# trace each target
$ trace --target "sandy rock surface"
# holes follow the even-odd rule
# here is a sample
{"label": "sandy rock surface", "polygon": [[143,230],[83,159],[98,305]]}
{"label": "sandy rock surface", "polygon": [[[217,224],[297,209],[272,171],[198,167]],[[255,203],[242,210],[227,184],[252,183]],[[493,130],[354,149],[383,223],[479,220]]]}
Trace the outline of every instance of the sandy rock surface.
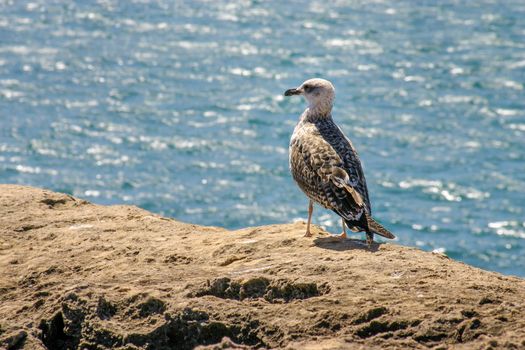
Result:
{"label": "sandy rock surface", "polygon": [[340,241],[316,227],[314,238],[304,238],[305,225],[301,223],[248,228],[236,231],[180,223],[131,206],[100,206],[63,194],[22,186],[0,185],[0,349],[192,349],[197,346],[206,349],[286,348],[301,349],[525,349],[525,280],[478,269],[439,255],[394,244],[376,244],[370,249],[357,240]]}

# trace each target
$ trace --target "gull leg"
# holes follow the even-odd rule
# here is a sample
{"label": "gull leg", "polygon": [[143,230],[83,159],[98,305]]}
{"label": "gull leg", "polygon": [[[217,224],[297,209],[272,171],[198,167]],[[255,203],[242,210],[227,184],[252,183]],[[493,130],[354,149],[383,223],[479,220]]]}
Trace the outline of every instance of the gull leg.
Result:
{"label": "gull leg", "polygon": [[374,242],[374,233],[370,232],[366,232],[367,239],[366,240],[367,243],[368,245],[369,250]]}
{"label": "gull leg", "polygon": [[309,201],[308,212],[308,217],[306,233],[305,233],[304,237],[308,237],[312,236],[310,229],[311,219],[313,211],[313,201],[311,200]]}
{"label": "gull leg", "polygon": [[342,217],[342,233],[337,237],[343,238],[341,239],[345,239],[347,238],[346,229],[346,225],[344,220]]}

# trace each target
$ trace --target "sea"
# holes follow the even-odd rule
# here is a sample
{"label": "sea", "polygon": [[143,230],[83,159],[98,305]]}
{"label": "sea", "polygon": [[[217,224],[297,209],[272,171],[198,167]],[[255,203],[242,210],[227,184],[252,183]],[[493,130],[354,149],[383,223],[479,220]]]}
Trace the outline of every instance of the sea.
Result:
{"label": "sea", "polygon": [[[31,185],[71,194],[98,204],[130,204],[185,222],[235,229],[250,226],[292,222],[307,219],[307,199],[292,180],[288,168],[288,144],[293,128],[306,104],[301,97],[284,98],[283,92],[314,76],[331,80],[337,89],[333,117],[358,150],[364,166],[375,218],[397,235],[396,244],[418,247],[488,270],[525,277],[525,0],[431,1],[402,0],[350,1],[200,1],[144,0],[116,1],[0,0],[0,183]],[[336,214],[316,206],[313,222],[336,234],[342,230]]]}

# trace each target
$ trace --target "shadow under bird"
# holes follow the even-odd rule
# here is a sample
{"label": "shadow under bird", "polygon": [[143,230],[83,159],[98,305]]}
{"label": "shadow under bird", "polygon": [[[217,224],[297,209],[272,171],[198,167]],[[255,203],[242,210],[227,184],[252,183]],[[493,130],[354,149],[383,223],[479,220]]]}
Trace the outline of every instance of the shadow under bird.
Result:
{"label": "shadow under bird", "polygon": [[311,236],[310,227],[313,208],[313,201],[337,213],[342,219],[343,231],[339,237],[346,238],[346,226],[355,232],[366,231],[368,246],[373,243],[374,233],[390,239],[395,239],[394,235],[373,219],[366,181],[358,154],[350,141],[332,119],[332,109],[335,96],[335,90],[331,82],[317,78],[307,80],[297,88],[290,89],[285,92],[284,96],[303,95],[309,104],[302,114],[290,140],[289,153],[289,164],[291,173],[295,181],[309,199],[307,228],[305,236]]}

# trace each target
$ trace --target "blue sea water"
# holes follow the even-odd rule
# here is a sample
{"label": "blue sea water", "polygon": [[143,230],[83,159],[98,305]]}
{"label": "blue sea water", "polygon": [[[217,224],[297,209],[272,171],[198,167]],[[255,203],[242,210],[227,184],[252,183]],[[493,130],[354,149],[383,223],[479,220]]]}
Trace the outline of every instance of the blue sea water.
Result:
{"label": "blue sea water", "polygon": [[[185,221],[234,228],[306,219],[307,200],[290,178],[287,162],[288,140],[299,115],[306,106],[302,98],[283,98],[283,91],[311,77],[323,77],[335,83],[337,95],[334,118],[359,150],[365,169],[375,216],[398,236],[398,243],[443,252],[466,263],[507,274],[525,276],[525,6],[524,0],[490,1],[239,1],[18,1],[0,1],[0,182],[31,185],[66,192],[100,204],[128,203]],[[314,221],[334,233],[340,232],[338,217],[319,207],[314,212]]]}

